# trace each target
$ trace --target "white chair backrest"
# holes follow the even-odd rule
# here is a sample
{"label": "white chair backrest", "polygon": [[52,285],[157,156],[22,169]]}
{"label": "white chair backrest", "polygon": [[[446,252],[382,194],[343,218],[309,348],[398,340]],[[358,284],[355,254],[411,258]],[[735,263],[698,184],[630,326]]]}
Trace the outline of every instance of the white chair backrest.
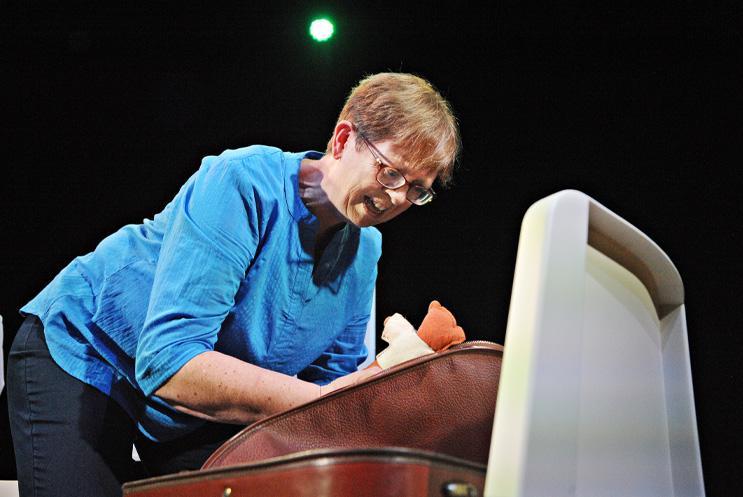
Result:
{"label": "white chair backrest", "polygon": [[692,387],[682,281],[672,262],[652,240],[621,218],[581,192],[566,189],[533,204],[524,216],[519,242],[485,490],[485,497],[538,496],[704,496],[704,491]]}
{"label": "white chair backrest", "polygon": [[363,369],[372,363],[376,357],[376,318],[375,320],[376,312],[376,290],[374,290],[369,322],[368,322],[365,334],[365,338],[364,342],[366,346],[368,354],[366,359],[358,368],[359,370]]}

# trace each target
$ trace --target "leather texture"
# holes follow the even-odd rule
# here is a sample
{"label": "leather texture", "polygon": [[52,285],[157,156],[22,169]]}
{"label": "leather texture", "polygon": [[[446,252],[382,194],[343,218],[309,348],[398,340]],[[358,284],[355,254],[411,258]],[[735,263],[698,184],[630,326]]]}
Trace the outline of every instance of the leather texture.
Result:
{"label": "leather texture", "polygon": [[263,497],[393,497],[446,497],[483,495],[486,466],[427,452],[395,448],[361,450],[316,450],[261,462],[223,468],[187,472],[128,483],[123,486],[123,496],[128,497],[197,497],[210,496],[219,497],[240,496]]}
{"label": "leather texture", "polygon": [[250,463],[316,449],[346,449],[398,447],[428,451],[485,465],[487,461],[501,366],[503,347],[485,342],[466,342],[448,350],[412,360],[384,371],[359,384],[338,390],[322,398],[270,417],[250,425],[224,444],[205,462],[203,469],[215,468]]}

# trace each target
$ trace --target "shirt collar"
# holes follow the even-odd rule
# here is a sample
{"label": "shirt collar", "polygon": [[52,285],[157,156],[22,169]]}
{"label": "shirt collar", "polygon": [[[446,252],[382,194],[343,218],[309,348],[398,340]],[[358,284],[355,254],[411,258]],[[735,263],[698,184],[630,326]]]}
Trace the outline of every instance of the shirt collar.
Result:
{"label": "shirt collar", "polygon": [[301,198],[299,191],[299,172],[302,160],[306,158],[317,160],[323,157],[323,153],[316,151],[307,151],[296,153],[286,153],[283,161],[284,177],[284,190],[286,203],[287,207],[293,218],[297,221],[305,220],[314,218],[314,216],[307,208]]}

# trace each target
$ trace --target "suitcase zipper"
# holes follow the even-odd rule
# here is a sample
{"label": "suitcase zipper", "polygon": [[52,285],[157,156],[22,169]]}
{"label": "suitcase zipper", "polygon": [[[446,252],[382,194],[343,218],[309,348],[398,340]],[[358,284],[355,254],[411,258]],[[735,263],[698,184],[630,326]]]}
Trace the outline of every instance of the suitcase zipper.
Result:
{"label": "suitcase zipper", "polygon": [[482,340],[465,340],[467,341],[460,343],[462,344],[458,344],[459,346],[466,345],[476,345],[480,344],[502,346],[504,345],[492,341]]}

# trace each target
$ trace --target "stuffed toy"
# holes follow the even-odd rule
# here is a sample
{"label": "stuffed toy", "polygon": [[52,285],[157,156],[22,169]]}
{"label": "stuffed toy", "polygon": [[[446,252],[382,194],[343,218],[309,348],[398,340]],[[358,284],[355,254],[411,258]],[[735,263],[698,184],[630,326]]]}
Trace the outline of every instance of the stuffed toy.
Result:
{"label": "stuffed toy", "polygon": [[432,301],[429,306],[428,312],[417,331],[404,317],[397,313],[385,319],[382,339],[390,345],[378,354],[375,361],[371,366],[377,365],[383,369],[389,368],[405,361],[436,352],[444,351],[452,346],[463,342],[466,338],[463,329],[457,325],[454,316],[437,301]]}

